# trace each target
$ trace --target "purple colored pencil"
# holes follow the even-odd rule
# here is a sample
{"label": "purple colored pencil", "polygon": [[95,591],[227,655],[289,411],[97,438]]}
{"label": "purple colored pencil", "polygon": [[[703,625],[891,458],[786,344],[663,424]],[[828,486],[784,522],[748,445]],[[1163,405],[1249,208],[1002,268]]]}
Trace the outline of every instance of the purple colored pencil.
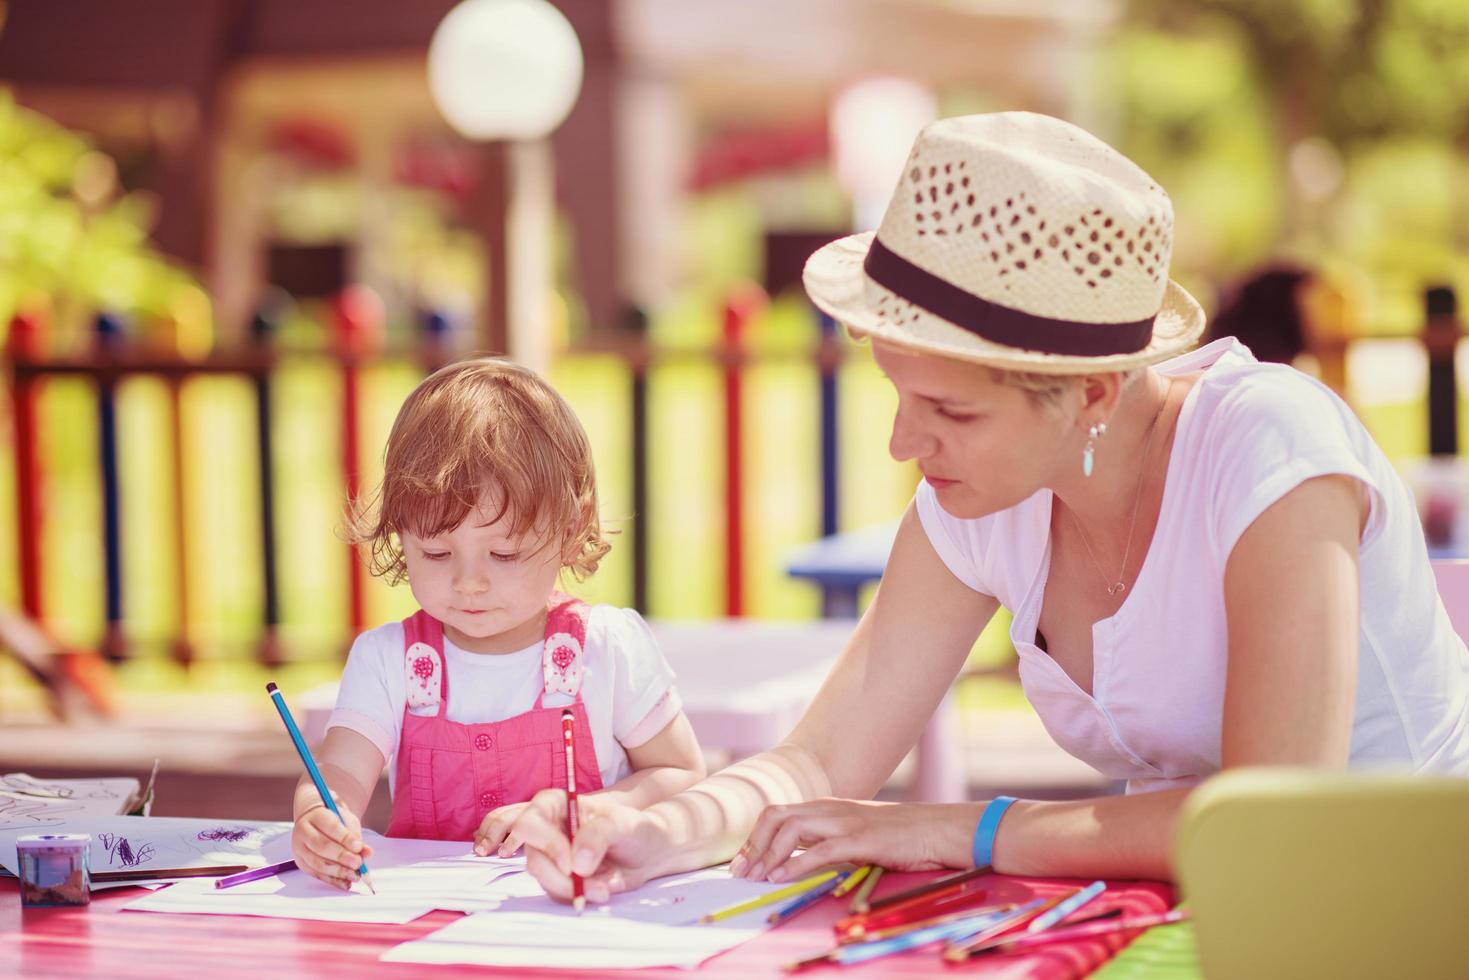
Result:
{"label": "purple colored pencil", "polygon": [[214,882],[216,888],[226,888],[278,874],[282,872],[297,869],[297,864],[293,859],[283,862],[254,869],[220,878]]}

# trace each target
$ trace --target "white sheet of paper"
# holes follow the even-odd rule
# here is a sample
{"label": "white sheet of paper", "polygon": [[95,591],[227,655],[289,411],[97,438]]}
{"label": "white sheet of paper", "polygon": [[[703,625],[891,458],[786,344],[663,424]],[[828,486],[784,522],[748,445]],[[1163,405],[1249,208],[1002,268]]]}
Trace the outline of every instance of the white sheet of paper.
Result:
{"label": "white sheet of paper", "polygon": [[658,879],[633,892],[616,896],[607,906],[588,906],[583,915],[546,897],[528,875],[508,880],[501,891],[514,892],[493,911],[472,915],[423,937],[388,950],[380,959],[391,962],[590,969],[641,968],[668,966],[694,968],[711,957],[743,943],[769,927],[766,918],[778,904],[761,907],[737,917],[704,926],[697,922],[704,915],[784,886],[732,878],[726,866]]}
{"label": "white sheet of paper", "polygon": [[[161,817],[108,816],[76,818],[40,825],[21,823],[0,823],[0,865],[18,875],[16,840],[25,835],[86,833],[92,837],[89,858],[91,871],[166,869],[226,865],[260,866],[289,858],[289,822],[249,822]],[[93,889],[145,884],[141,881],[125,883],[94,883]]]}
{"label": "white sheet of paper", "polygon": [[227,914],[349,922],[406,923],[436,909],[471,912],[493,907],[513,889],[498,892],[494,883],[508,877],[524,877],[524,860],[474,857],[468,843],[391,839],[368,834],[368,841],[375,849],[369,867],[377,891],[375,895],[359,884],[346,893],[297,870],[224,889],[215,889],[212,880],[184,880],[126,906],[126,910],[203,914]]}
{"label": "white sheet of paper", "polygon": [[140,788],[138,780],[132,778],[66,779],[38,779],[25,773],[0,774],[0,828],[22,825],[39,828],[32,832],[49,832],[46,828],[71,820],[119,815]]}

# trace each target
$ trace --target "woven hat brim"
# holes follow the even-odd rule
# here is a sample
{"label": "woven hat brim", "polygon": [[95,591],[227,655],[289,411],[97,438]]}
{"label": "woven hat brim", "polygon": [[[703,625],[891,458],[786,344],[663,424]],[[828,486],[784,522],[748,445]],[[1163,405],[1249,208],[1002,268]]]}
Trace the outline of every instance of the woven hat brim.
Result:
{"label": "woven hat brim", "polygon": [[[864,232],[834,241],[815,252],[804,265],[803,282],[814,304],[852,332],[917,351],[1009,369],[1045,373],[1070,374],[1126,370],[1166,360],[1192,348],[1203,332],[1206,319],[1200,304],[1181,286],[1169,279],[1161,308],[1154,322],[1151,343],[1137,352],[1096,356],[1054,354],[995,343],[911,304],[882,287],[867,282],[862,266],[876,232]],[[884,314],[878,314],[871,296],[887,297]]]}

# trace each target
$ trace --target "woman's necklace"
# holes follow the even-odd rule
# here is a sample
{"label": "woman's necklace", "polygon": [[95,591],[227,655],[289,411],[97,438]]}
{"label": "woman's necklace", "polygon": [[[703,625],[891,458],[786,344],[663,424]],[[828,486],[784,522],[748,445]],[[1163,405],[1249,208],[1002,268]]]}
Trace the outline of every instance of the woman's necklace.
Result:
{"label": "woman's necklace", "polygon": [[1067,510],[1081,535],[1088,554],[1102,579],[1108,595],[1115,596],[1127,589],[1123,577],[1126,571],[1141,499],[1141,490],[1145,477],[1153,439],[1159,422],[1167,406],[1173,387],[1174,379],[1170,379],[1161,405],[1149,429],[1134,497],[1134,503],[1121,566],[1115,582],[1105,572],[1096,557],[1084,528],[1074,512]]}

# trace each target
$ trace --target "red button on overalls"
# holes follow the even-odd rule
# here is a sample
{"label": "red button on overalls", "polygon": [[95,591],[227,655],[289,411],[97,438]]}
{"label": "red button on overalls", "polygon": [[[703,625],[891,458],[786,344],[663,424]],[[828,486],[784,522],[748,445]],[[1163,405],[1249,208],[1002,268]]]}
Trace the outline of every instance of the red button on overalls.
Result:
{"label": "red button on overalls", "polygon": [[492,742],[491,737],[486,734],[480,734],[475,737],[475,747],[481,751],[486,751],[491,748]]}

